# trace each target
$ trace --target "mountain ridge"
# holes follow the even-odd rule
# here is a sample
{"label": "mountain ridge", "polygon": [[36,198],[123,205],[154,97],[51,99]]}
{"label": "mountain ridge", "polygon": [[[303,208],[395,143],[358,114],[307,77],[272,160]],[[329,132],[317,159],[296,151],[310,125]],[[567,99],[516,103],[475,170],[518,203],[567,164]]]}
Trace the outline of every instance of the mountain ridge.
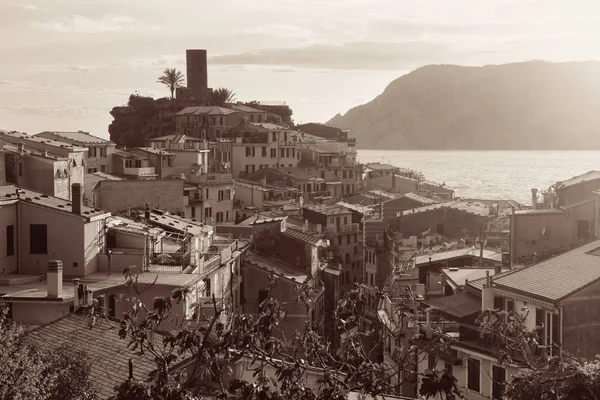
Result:
{"label": "mountain ridge", "polygon": [[327,123],[350,130],[350,135],[357,138],[359,148],[379,149],[450,150],[565,150],[600,149],[600,63],[595,61],[553,63],[543,61],[524,62],[476,67],[444,64],[423,66],[392,81],[383,92],[367,103],[353,108],[330,119]]}

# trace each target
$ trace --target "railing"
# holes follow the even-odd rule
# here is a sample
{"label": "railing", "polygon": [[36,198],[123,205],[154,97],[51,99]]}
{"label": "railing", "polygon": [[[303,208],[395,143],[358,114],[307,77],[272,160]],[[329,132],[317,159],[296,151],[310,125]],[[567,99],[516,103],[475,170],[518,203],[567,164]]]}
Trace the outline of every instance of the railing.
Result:
{"label": "railing", "polygon": [[125,167],[122,174],[127,175],[143,176],[146,175],[153,175],[156,173],[154,167]]}
{"label": "railing", "polygon": [[205,200],[204,199],[203,197],[199,195],[194,195],[196,196],[190,196],[189,199],[189,204],[196,204],[201,203]]}

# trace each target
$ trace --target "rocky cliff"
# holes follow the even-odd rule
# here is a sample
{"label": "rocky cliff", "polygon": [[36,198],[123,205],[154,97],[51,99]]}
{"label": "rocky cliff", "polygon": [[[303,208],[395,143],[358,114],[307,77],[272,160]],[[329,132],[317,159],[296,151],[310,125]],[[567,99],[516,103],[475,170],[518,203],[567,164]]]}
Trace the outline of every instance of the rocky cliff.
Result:
{"label": "rocky cliff", "polygon": [[420,68],[395,80],[378,96],[369,103],[351,109],[344,115],[337,115],[327,123],[349,129],[359,147],[377,149],[508,149],[526,150],[600,149],[600,63],[594,62],[554,63],[536,61],[479,67],[469,67],[449,65],[433,65]]}

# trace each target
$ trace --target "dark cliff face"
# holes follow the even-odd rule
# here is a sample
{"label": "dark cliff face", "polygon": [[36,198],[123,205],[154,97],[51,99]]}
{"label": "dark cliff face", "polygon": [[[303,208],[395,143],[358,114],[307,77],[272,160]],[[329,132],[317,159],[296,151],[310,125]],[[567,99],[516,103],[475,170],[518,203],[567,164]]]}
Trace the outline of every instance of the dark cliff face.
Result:
{"label": "dark cliff face", "polygon": [[344,115],[337,115],[327,123],[349,129],[359,147],[378,149],[447,149],[532,150],[600,149],[600,62],[552,63],[537,61],[479,67],[467,67],[448,65],[425,66],[395,80],[378,96],[369,103],[351,109]]}

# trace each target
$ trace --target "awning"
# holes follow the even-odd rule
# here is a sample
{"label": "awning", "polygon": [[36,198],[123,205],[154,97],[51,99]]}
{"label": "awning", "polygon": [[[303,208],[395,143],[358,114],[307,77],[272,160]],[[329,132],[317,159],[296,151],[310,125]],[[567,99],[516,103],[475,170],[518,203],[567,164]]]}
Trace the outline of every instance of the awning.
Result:
{"label": "awning", "polygon": [[432,308],[434,308],[448,315],[459,319],[481,312],[481,299],[478,297],[469,293],[462,292],[454,295],[425,300],[423,303]]}

